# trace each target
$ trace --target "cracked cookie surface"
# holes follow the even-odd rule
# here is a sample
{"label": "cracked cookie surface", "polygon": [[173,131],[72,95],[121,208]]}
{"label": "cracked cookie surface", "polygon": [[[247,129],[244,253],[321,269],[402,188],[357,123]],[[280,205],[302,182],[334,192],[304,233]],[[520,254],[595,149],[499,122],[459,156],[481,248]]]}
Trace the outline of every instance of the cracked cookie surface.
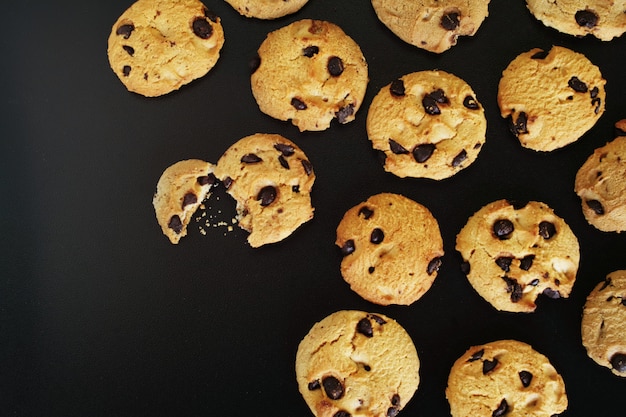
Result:
{"label": "cracked cookie surface", "polygon": [[296,12],[302,8],[309,0],[224,0],[242,15],[248,17],[268,20],[271,19],[276,19]]}
{"label": "cracked cookie surface", "polygon": [[485,141],[487,123],[483,108],[472,89],[464,80],[443,71],[421,71],[404,75],[381,89],[372,102],[368,111],[366,129],[373,148],[384,153],[384,169],[400,177],[421,177],[439,180],[450,177],[471,164],[475,161]]}
{"label": "cracked cookie surface", "polygon": [[231,196],[236,200],[237,220],[240,227],[249,232],[248,241],[252,248],[280,241],[292,234],[301,225],[313,218],[314,209],[311,200],[311,192],[315,179],[315,174],[312,165],[304,153],[296,144],[280,135],[274,134],[257,133],[243,138],[228,148],[220,158],[215,169],[215,174],[222,182]]}
{"label": "cracked cookie surface", "polygon": [[531,201],[523,204],[500,200],[486,205],[470,217],[465,225],[457,235],[456,248],[463,258],[462,268],[470,283],[477,293],[498,310],[514,312],[533,312],[536,308],[535,300],[541,295],[554,299],[568,297],[576,279],[580,258],[580,250],[578,240],[568,225],[544,203]]}
{"label": "cracked cookie surface", "polygon": [[299,344],[295,360],[296,377],[299,389],[308,406],[316,417],[366,416],[379,417],[396,416],[412,398],[419,385],[419,358],[411,337],[400,324],[385,315],[352,310],[342,310],[331,314],[314,325]]}

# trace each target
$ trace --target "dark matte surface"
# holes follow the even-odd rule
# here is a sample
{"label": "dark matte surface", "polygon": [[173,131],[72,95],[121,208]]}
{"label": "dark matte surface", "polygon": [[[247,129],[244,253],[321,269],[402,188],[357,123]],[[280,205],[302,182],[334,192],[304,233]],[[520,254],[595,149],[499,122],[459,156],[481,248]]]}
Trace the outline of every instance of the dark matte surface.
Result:
{"label": "dark matte surface", "polygon": [[[475,37],[461,39],[457,47],[437,56],[403,43],[378,22],[369,1],[312,0],[300,13],[273,22],[242,18],[222,0],[204,1],[221,17],[227,39],[219,63],[207,76],[165,97],[149,99],[127,92],[107,65],[106,41],[113,22],[132,2],[128,0],[46,2],[23,0],[4,5],[1,18],[0,179],[1,204],[0,283],[0,416],[311,416],[297,389],[293,364],[298,343],[314,323],[337,309],[357,309],[383,313],[398,320],[413,337],[422,363],[420,389],[401,415],[449,416],[444,390],[451,364],[470,346],[505,337],[525,341],[547,356],[564,377],[570,402],[567,417],[623,416],[626,382],[588,359],[580,341],[580,317],[586,294],[610,271],[626,268],[626,235],[601,233],[585,223],[573,186],[576,171],[593,149],[612,139],[614,121],[626,117],[625,37],[606,43],[590,38],[578,39],[549,30],[531,16],[522,0],[492,0],[489,16]],[[203,236],[196,223],[178,246],[170,245],[155,221],[151,200],[160,173],[170,164],[184,158],[201,158],[213,162],[237,139],[256,132],[281,133],[301,146],[315,166],[317,177],[313,195],[316,217],[283,242],[254,250],[246,244],[244,231],[210,227]],[[580,239],[582,258],[577,282],[569,300],[543,300],[535,314],[499,314],[473,291],[459,268],[459,258],[454,249],[455,236],[470,215],[486,203],[502,198],[543,200],[566,220]],[[378,90],[393,79],[413,71],[437,68],[452,72],[472,85],[488,116],[487,141],[475,165],[442,182],[397,178],[381,170],[364,131],[367,107]],[[366,101],[353,123],[316,133],[300,134],[294,126],[261,115],[250,92],[248,63],[267,33],[300,18],[328,19],[341,26],[361,47],[370,67],[370,81]],[[440,223],[446,252],[440,274],[431,290],[411,307],[380,307],[360,299],[343,281],[339,272],[340,254],[334,245],[335,229],[345,211],[376,192],[399,192],[429,207]],[[555,44],[584,53],[600,67],[607,81],[607,111],[598,124],[578,142],[549,155],[523,149],[509,131],[497,108],[496,87],[502,70],[519,52]],[[235,206],[222,191],[208,212],[213,222],[232,219]]]}

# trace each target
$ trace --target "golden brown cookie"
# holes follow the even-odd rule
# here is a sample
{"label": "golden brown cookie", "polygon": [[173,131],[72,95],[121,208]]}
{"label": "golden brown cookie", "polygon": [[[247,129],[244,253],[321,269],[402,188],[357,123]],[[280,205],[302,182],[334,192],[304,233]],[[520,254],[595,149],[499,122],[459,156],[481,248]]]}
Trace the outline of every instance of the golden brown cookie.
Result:
{"label": "golden brown cookie", "polygon": [[270,20],[271,19],[275,19],[292,14],[300,10],[309,0],[224,0],[242,15],[247,17]]}

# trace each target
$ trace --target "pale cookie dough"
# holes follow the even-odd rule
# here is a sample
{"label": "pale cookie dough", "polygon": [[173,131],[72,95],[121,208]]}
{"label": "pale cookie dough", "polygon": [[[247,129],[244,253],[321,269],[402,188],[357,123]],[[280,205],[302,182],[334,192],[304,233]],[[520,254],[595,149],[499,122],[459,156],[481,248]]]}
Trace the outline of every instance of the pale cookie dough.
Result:
{"label": "pale cookie dough", "polygon": [[229,4],[239,13],[244,16],[252,18],[271,20],[295,13],[301,9],[309,0],[224,0]]}

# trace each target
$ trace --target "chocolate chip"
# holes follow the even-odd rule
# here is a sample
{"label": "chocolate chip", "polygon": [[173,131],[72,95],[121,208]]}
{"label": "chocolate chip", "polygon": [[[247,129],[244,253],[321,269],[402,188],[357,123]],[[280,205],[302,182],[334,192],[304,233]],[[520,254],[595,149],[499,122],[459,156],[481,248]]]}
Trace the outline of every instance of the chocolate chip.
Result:
{"label": "chocolate chip", "polygon": [[347,256],[355,251],[355,244],[354,240],[350,239],[351,240],[347,240],[341,248],[341,252],[343,256]]}
{"label": "chocolate chip", "polygon": [[510,271],[510,267],[512,263],[513,259],[512,257],[498,257],[495,261],[495,262],[503,271],[508,272]]}
{"label": "chocolate chip", "polygon": [[132,47],[127,45],[123,45],[122,48],[131,56],[133,56],[135,51]]}
{"label": "chocolate chip", "polygon": [[197,199],[198,201],[196,194],[192,192],[190,192],[185,194],[183,199],[182,206],[183,209],[188,205],[197,203]]}
{"label": "chocolate chip", "polygon": [[316,390],[321,388],[321,385],[319,380],[315,380],[313,381],[308,383],[308,389],[311,391]]}
{"label": "chocolate chip", "polygon": [[343,397],[344,392],[344,388],[340,381],[336,378],[332,376],[330,376],[323,378],[322,383],[325,392],[328,397],[333,400],[337,400]]}
{"label": "chocolate chip", "polygon": [[122,70],[124,76],[129,76],[129,75],[131,71],[131,66],[127,65],[125,65]]}
{"label": "chocolate chip", "polygon": [[297,193],[301,192],[300,191],[300,186],[298,185],[293,185],[292,188],[292,192]]}
{"label": "chocolate chip", "polygon": [[344,410],[339,410],[332,416],[335,417],[351,417],[351,414],[348,412]]}
{"label": "chocolate chip", "polygon": [[344,69],[344,66],[342,61],[341,58],[337,57],[338,56],[334,56],[329,58],[327,65],[327,69],[331,76],[335,77],[339,76],[343,73]]}
{"label": "chocolate chip", "polygon": [[304,56],[310,58],[319,53],[319,47],[317,46],[312,45],[310,46],[304,47],[302,51]]}
{"label": "chocolate chip", "polygon": [[482,349],[472,354],[471,356],[468,360],[468,362],[473,362],[481,359],[484,353],[484,349]]}
{"label": "chocolate chip", "polygon": [[412,152],[414,159],[419,163],[423,163],[427,161],[432,155],[436,148],[435,144],[422,144],[415,147]]}
{"label": "chocolate chip", "polygon": [[383,325],[387,323],[383,318],[379,316],[374,314],[371,314],[368,316],[378,324],[382,326]]}
{"label": "chocolate chip", "polygon": [[559,292],[559,291],[551,289],[552,288],[547,288],[541,293],[551,299],[559,299],[561,296]]}
{"label": "chocolate chip", "polygon": [[374,211],[369,208],[365,206],[364,206],[359,209],[358,214],[361,215],[367,220],[374,214]]}
{"label": "chocolate chip", "polygon": [[168,227],[173,230],[176,234],[180,234],[182,232],[183,226],[182,222],[179,216],[177,215],[173,215],[168,223]]}
{"label": "chocolate chip", "polygon": [[375,228],[372,232],[370,236],[370,242],[374,244],[381,244],[384,239],[384,232],[379,228]]}
{"label": "chocolate chip", "polygon": [[400,97],[405,95],[405,88],[404,83],[402,79],[395,79],[390,85],[390,92],[392,96]]}
{"label": "chocolate chip", "polygon": [[217,181],[217,179],[213,173],[209,173],[208,175],[198,177],[197,180],[198,184],[202,186],[207,185],[214,185]]}
{"label": "chocolate chip", "polygon": [[442,260],[441,257],[436,257],[430,261],[428,265],[427,270],[428,275],[432,275],[433,273],[438,272],[442,264]]}
{"label": "chocolate chip", "polygon": [[255,154],[251,153],[250,153],[243,156],[242,157],[240,161],[247,164],[252,164],[262,162],[261,158]]}
{"label": "chocolate chip", "polygon": [[394,394],[391,399],[391,404],[394,406],[400,406],[401,400],[399,394]]}
{"label": "chocolate chip", "polygon": [[522,134],[528,133],[527,126],[528,118],[526,112],[519,112],[517,119],[513,122],[511,118],[510,130],[513,134],[517,136]]}
{"label": "chocolate chip", "polygon": [[409,151],[397,142],[392,139],[389,139],[390,150],[395,154],[407,154],[410,152]]}
{"label": "chocolate chip", "polygon": [[193,31],[195,35],[202,39],[207,39],[211,37],[213,32],[213,29],[210,23],[204,18],[197,17],[192,24]]}
{"label": "chocolate chip", "polygon": [[616,353],[611,357],[610,361],[613,368],[614,369],[619,372],[626,372],[626,354],[620,353]]}
{"label": "chocolate chip", "polygon": [[423,98],[422,103],[423,106],[426,113],[430,115],[437,115],[441,114],[441,111],[438,105],[437,106],[437,101],[432,97],[428,95]]}
{"label": "chocolate chip", "polygon": [[594,113],[597,114],[598,114],[601,108],[601,106],[602,100],[599,98],[595,98],[591,100],[592,107],[593,106],[595,106]]}
{"label": "chocolate chip", "polygon": [[369,338],[373,337],[373,329],[370,320],[367,318],[363,318],[357,323],[357,327],[356,329],[358,333],[360,333]]}
{"label": "chocolate chip", "polygon": [[124,24],[119,26],[116,30],[116,35],[119,35],[125,37],[123,38],[128,40],[135,28],[133,24]]}
{"label": "chocolate chip", "polygon": [[313,173],[313,167],[309,160],[301,160],[301,163],[306,173],[308,177],[309,176]]}
{"label": "chocolate chip", "polygon": [[592,11],[587,9],[588,10],[580,10],[575,13],[575,19],[578,25],[582,27],[585,27],[590,29],[596,26],[599,18],[596,13]]}
{"label": "chocolate chip", "polygon": [[524,257],[520,262],[520,269],[527,271],[531,268],[535,257],[536,256],[531,254]]}
{"label": "chocolate chip", "polygon": [[530,372],[524,370],[519,372],[519,376],[522,384],[526,389],[530,384],[532,380],[533,376],[534,375]]}
{"label": "chocolate chip", "polygon": [[339,109],[335,114],[335,116],[340,124],[344,124],[348,122],[350,117],[354,114],[354,105],[353,103],[349,103],[349,104]]}
{"label": "chocolate chip", "polygon": [[595,214],[600,215],[604,215],[605,213],[603,205],[597,200],[586,200],[586,203],[589,208],[595,212]]}
{"label": "chocolate chip", "polygon": [[264,207],[273,203],[277,196],[277,191],[275,187],[271,186],[264,186],[260,191],[257,196],[257,200],[261,201],[260,205]]}
{"label": "chocolate chip", "polygon": [[485,360],[483,361],[482,372],[484,376],[495,369],[499,362],[497,358],[492,359],[494,360]]}
{"label": "chocolate chip", "polygon": [[386,415],[388,417],[397,417],[400,411],[397,407],[391,407],[389,408],[388,409]]}
{"label": "chocolate chip", "polygon": [[505,282],[507,286],[507,292],[510,293],[510,299],[514,304],[520,301],[523,295],[523,289],[521,285],[515,279],[505,276],[501,277]]}
{"label": "chocolate chip", "polygon": [[472,110],[476,110],[480,108],[480,107],[478,103],[475,98],[469,95],[467,96],[466,96],[463,102],[463,105],[467,108]]}
{"label": "chocolate chip", "polygon": [[257,54],[251,59],[250,60],[248,64],[250,71],[251,74],[254,74],[258,68],[259,68],[261,63],[261,59],[259,55]]}
{"label": "chocolate chip", "polygon": [[553,223],[546,221],[542,221],[539,225],[539,233],[543,238],[547,240],[553,237],[557,232],[555,225]]}
{"label": "chocolate chip", "polygon": [[514,227],[513,223],[509,220],[505,219],[500,219],[495,222],[493,226],[493,231],[495,235],[498,239],[503,240],[508,239],[513,231],[514,231]]}
{"label": "chocolate chip", "polygon": [[448,98],[446,97],[445,92],[441,89],[437,89],[430,93],[428,96],[434,99],[437,103],[442,104],[448,104],[449,102]]}
{"label": "chocolate chip", "polygon": [[537,52],[531,56],[531,59],[545,59],[549,53],[549,51],[544,51],[542,50]]}
{"label": "chocolate chip", "polygon": [[593,87],[590,91],[590,96],[592,99],[597,97],[599,93],[599,89],[596,85],[596,87]]}
{"label": "chocolate chip", "polygon": [[466,150],[463,149],[459,154],[454,157],[452,161],[452,165],[453,167],[457,167],[462,164],[461,163],[467,159],[467,154]]}
{"label": "chocolate chip", "polygon": [[462,261],[460,268],[463,273],[467,275],[468,274],[470,273],[471,269],[470,263],[468,261],[464,261],[463,263]]}
{"label": "chocolate chip", "polygon": [[568,82],[568,86],[574,90],[574,91],[582,93],[586,93],[588,90],[588,88],[586,84],[578,78],[574,76],[573,75]]}
{"label": "chocolate chip", "polygon": [[290,169],[289,164],[285,157],[283,155],[279,155],[278,160],[281,166],[286,169]]}
{"label": "chocolate chip", "polygon": [[440,24],[445,30],[452,31],[459,27],[460,21],[460,13],[456,12],[449,12],[451,13],[444,14],[441,19]]}
{"label": "chocolate chip", "polygon": [[508,404],[506,400],[504,399],[503,398],[496,410],[493,411],[492,416],[493,417],[501,417],[508,413]]}
{"label": "chocolate chip", "polygon": [[282,143],[278,143],[274,145],[274,148],[279,151],[283,155],[287,157],[292,155],[295,153],[295,149],[292,145]]}
{"label": "chocolate chip", "polygon": [[232,185],[234,181],[231,177],[226,177],[222,182],[226,190],[228,190]]}
{"label": "chocolate chip", "polygon": [[304,102],[299,99],[295,97],[291,99],[291,105],[297,110],[303,110],[307,109],[307,105]]}
{"label": "chocolate chip", "polygon": [[368,269],[368,273],[371,274],[373,274],[375,270],[375,267],[374,266],[370,266]]}

